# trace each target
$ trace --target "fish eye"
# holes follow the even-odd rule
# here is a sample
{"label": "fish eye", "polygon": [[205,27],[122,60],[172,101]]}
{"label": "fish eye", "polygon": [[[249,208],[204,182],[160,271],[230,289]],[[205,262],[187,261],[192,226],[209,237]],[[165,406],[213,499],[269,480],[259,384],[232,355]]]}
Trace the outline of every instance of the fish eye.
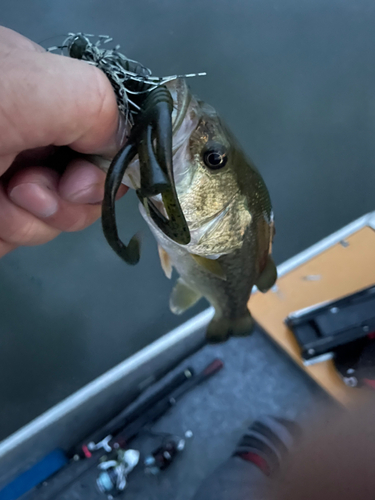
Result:
{"label": "fish eye", "polygon": [[226,150],[223,146],[219,145],[214,145],[216,146],[211,147],[204,152],[203,157],[204,162],[207,167],[212,170],[218,170],[222,168],[226,165],[228,159]]}

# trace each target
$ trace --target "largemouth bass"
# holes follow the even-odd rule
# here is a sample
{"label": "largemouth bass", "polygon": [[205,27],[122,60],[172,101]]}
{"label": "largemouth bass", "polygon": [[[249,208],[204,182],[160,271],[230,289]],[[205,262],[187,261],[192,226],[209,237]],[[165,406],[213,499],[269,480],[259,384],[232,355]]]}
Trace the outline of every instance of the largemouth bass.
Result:
{"label": "largemouth bass", "polygon": [[[180,276],[171,296],[170,307],[174,313],[181,314],[204,296],[215,308],[215,315],[208,327],[207,339],[212,342],[226,341],[230,336],[243,336],[251,333],[253,322],[247,306],[254,284],[264,293],[276,282],[277,274],[271,255],[274,226],[271,202],[265,183],[253,163],[246,157],[235,139],[212,107],[192,96],[184,79],[174,76],[161,78],[153,77],[149,69],[119,52],[119,46],[109,49],[102,47],[112,39],[101,36],[95,43],[89,35],[70,33],[60,47],[50,47],[51,51],[60,50],[67,55],[96,66],[106,74],[115,92],[119,109],[124,116],[129,130],[128,141],[112,161],[97,157],[90,159],[107,173],[102,211],[102,226],[107,241],[118,255],[130,265],[137,264],[140,255],[138,238],[134,236],[127,246],[118,237],[115,214],[115,197],[121,182],[135,189],[141,202],[139,209],[158,241],[161,263],[167,277],[171,278],[174,267]],[[203,75],[199,74],[184,75],[188,77]]]}
{"label": "largemouth bass", "polygon": [[[205,297],[215,309],[215,315],[207,329],[207,339],[211,342],[225,341],[231,336],[243,336],[251,333],[253,322],[247,305],[254,285],[263,293],[273,286],[277,277],[276,268],[270,255],[274,233],[273,214],[269,194],[261,175],[251,161],[247,158],[231,133],[212,107],[194,97],[191,93],[184,79],[176,79],[166,84],[173,98],[174,108],[172,116],[173,130],[173,166],[174,182],[179,202],[190,232],[190,243],[181,244],[168,237],[153,220],[148,203],[140,204],[140,210],[158,242],[161,263],[167,277],[171,279],[173,267],[180,275],[170,298],[170,308],[176,314],[180,314],[196,303],[201,297]],[[136,158],[128,167],[122,182],[135,189],[140,190],[140,173],[139,162]],[[162,214],[167,217],[161,194],[147,200]],[[108,166],[101,161],[101,167],[107,170]]]}

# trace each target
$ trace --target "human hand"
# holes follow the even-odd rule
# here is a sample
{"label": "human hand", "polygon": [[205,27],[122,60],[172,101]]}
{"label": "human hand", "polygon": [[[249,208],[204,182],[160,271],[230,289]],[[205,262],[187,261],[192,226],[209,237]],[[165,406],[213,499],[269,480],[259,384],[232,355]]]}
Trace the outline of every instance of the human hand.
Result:
{"label": "human hand", "polygon": [[[85,159],[72,158],[71,150],[87,154],[102,154],[112,158],[120,148],[126,137],[124,122],[118,111],[115,95],[107,78],[100,70],[84,62],[46,52],[43,48],[15,32],[0,26],[0,257],[19,246],[41,244],[49,241],[63,231],[75,231],[83,229],[95,221],[100,215],[104,189],[105,174]],[[123,195],[127,189],[122,185],[119,195]]]}

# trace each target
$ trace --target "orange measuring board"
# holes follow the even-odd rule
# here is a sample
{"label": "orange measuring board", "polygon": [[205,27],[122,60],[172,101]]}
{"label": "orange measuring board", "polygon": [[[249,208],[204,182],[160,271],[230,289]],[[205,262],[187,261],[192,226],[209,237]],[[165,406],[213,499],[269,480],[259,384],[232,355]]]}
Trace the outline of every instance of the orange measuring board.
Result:
{"label": "orange measuring board", "polygon": [[257,292],[253,295],[249,304],[253,316],[257,323],[327,392],[343,404],[349,405],[363,395],[364,390],[347,387],[336,372],[332,360],[321,362],[308,366],[304,366],[300,353],[300,349],[290,329],[285,325],[284,321],[289,314],[303,308],[327,301],[335,300],[375,284],[375,231],[371,226],[366,226],[345,237],[345,241],[337,242],[279,278],[274,289],[265,294]]}

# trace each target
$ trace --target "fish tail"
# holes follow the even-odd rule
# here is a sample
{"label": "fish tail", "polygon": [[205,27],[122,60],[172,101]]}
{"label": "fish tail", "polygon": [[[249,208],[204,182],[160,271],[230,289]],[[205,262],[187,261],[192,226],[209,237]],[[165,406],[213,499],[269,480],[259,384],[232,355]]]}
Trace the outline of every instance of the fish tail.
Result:
{"label": "fish tail", "polygon": [[231,318],[231,319],[220,317],[214,317],[208,326],[206,336],[208,343],[217,343],[224,342],[229,339],[230,336],[241,337],[247,336],[251,334],[254,326],[254,321],[249,311],[246,311],[243,316],[236,318]]}

